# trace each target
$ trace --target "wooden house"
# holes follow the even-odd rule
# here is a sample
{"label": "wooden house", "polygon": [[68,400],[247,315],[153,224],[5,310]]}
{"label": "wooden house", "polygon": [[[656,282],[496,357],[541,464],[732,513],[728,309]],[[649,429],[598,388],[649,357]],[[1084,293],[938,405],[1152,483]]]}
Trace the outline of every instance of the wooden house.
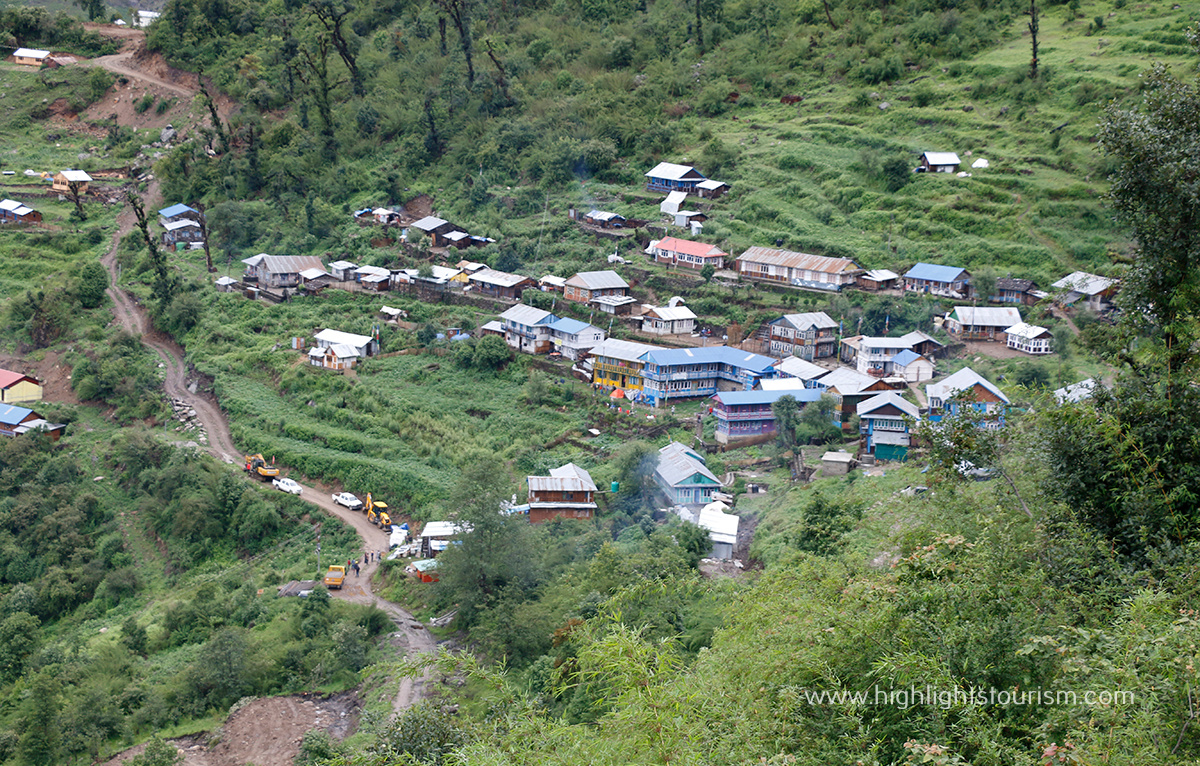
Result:
{"label": "wooden house", "polygon": [[607,229],[612,228],[623,228],[627,219],[619,214],[611,212],[596,210],[592,210],[583,217],[583,222],[589,225]]}
{"label": "wooden house", "polygon": [[898,285],[900,278],[898,274],[890,270],[884,269],[867,270],[856,277],[856,286],[863,290],[874,291],[893,289]]}
{"label": "wooden house", "polygon": [[353,369],[358,362],[361,356],[353,346],[346,344],[335,344],[322,347],[314,347],[308,351],[309,365],[337,371],[342,371]]}
{"label": "wooden house", "polygon": [[202,245],[203,241],[203,235],[200,225],[197,221],[189,219],[180,219],[163,224],[165,231],[161,234],[162,243],[169,247],[173,247],[180,243]]}
{"label": "wooden house", "polygon": [[847,428],[851,416],[855,414],[858,403],[879,393],[893,390],[892,386],[880,378],[866,375],[848,367],[839,367],[814,381],[817,388],[831,395],[835,399],[843,429]]}
{"label": "wooden house", "polygon": [[330,264],[328,271],[337,281],[355,281],[354,272],[360,267],[356,264],[343,260],[339,260]]}
{"label": "wooden house", "polygon": [[411,227],[430,236],[433,247],[444,247],[448,244],[444,236],[458,229],[455,225],[443,219],[433,216],[427,216],[411,224]]}
{"label": "wooden house", "polygon": [[656,262],[698,270],[709,264],[716,269],[723,268],[727,254],[718,247],[704,243],[672,237],[666,237],[650,243],[646,251]]}
{"label": "wooden house", "polygon": [[0,404],[0,436],[14,437],[33,432],[46,432],[52,440],[57,441],[65,429],[65,425],[49,423],[37,413],[28,408],[12,404]]}
{"label": "wooden house", "polygon": [[585,303],[604,296],[628,296],[629,284],[614,271],[610,270],[603,271],[581,272],[566,280],[564,287],[564,299],[571,301]]}
{"label": "wooden house", "polygon": [[917,263],[903,277],[905,291],[923,293],[958,299],[969,297],[970,289],[970,275],[964,268],[923,263]]}
{"label": "wooden house", "polygon": [[672,442],[659,450],[657,465],[654,474],[655,481],[671,505],[680,504],[706,504],[712,501],[712,493],[722,487],[720,482],[707,467],[704,458],[697,452],[678,442]]}
{"label": "wooden house", "polygon": [[984,307],[958,306],[946,317],[945,326],[948,333],[962,340],[973,340],[1006,341],[1006,329],[1022,322],[1019,309],[1012,307]]}
{"label": "wooden house", "polygon": [[13,59],[16,64],[28,66],[41,67],[45,61],[50,55],[50,51],[36,49],[22,48],[16,49],[12,55]]}
{"label": "wooden house", "polygon": [[300,272],[314,268],[326,271],[319,257],[313,256],[280,256],[261,253],[241,261],[246,265],[243,281],[256,282],[260,287],[273,288],[294,287],[300,285]]}
{"label": "wooden house", "polygon": [[1039,302],[1046,294],[1040,291],[1035,283],[1031,280],[1005,277],[996,280],[996,293],[988,297],[989,301],[995,303],[1013,304],[1025,306],[1032,306]]}
{"label": "wooden house", "polygon": [[8,370],[0,369],[0,404],[20,404],[41,401],[43,396],[43,385],[36,379],[26,374]]}
{"label": "wooden house", "polygon": [[84,195],[88,191],[90,182],[93,180],[86,171],[67,169],[59,172],[53,176],[52,183],[52,191],[64,193],[69,193],[71,190],[71,184],[77,184],[79,193]]}
{"label": "wooden house", "polygon": [[478,291],[480,294],[502,299],[519,300],[524,290],[537,285],[530,277],[498,271],[488,268],[484,268],[470,274],[468,278],[469,288]]}
{"label": "wooden house", "polygon": [[1005,332],[1007,347],[1015,349],[1033,355],[1042,355],[1052,353],[1053,334],[1046,328],[1022,322],[1008,328]]}
{"label": "wooden house", "polygon": [[840,325],[823,312],[810,312],[798,314],[788,314],[769,323],[769,347],[774,355],[779,356],[793,355],[807,361],[834,356],[836,345],[836,331]]}
{"label": "wooden house", "polygon": [[918,168],[919,172],[936,173],[957,173],[961,164],[958,154],[951,152],[935,152],[927,151],[922,154]]}
{"label": "wooden house", "polygon": [[677,191],[694,192],[698,184],[707,178],[692,166],[685,166],[672,163],[662,162],[643,175],[647,178],[646,189],[650,191],[659,191],[666,192]]}
{"label": "wooden house", "polygon": [[860,433],[865,451],[880,460],[905,460],[911,443],[911,431],[919,416],[919,409],[895,392],[883,392],[858,403],[855,408],[860,420]]}
{"label": "wooden house", "polygon": [[527,476],[528,490],[529,522],[533,524],[541,523],[557,517],[581,519],[593,518],[597,508],[594,496],[597,488],[589,473],[572,462],[551,470],[549,476]]}
{"label": "wooden house", "polygon": [[722,182],[710,179],[707,179],[696,184],[695,189],[695,194],[701,198],[716,199],[727,193],[730,187],[727,183]]}
{"label": "wooden house", "polygon": [[1068,306],[1080,303],[1094,311],[1103,311],[1111,307],[1111,300],[1117,291],[1117,280],[1083,272],[1075,272],[1052,284],[1053,288],[1061,290],[1062,294],[1059,300],[1063,305]]}
{"label": "wooden house", "polygon": [[43,221],[42,213],[33,209],[22,203],[9,199],[4,199],[0,204],[0,224],[30,225],[39,223]]}
{"label": "wooden house", "polygon": [[807,289],[836,292],[849,285],[853,285],[862,269],[851,259],[829,257],[756,246],[748,249],[736,259],[736,269],[740,276],[753,280]]}
{"label": "wooden house", "polygon": [[621,390],[624,396],[636,400],[640,397],[645,384],[644,375],[645,361],[643,357],[656,347],[645,344],[608,338],[591,349],[590,355],[592,360],[593,384],[600,387]]}
{"label": "wooden house", "polygon": [[929,421],[938,423],[943,417],[958,414],[965,406],[989,419],[997,420],[998,424],[1003,425],[1003,416],[1011,402],[1007,396],[996,386],[969,367],[965,367],[952,375],[937,383],[931,383],[926,386],[926,393],[929,409]]}

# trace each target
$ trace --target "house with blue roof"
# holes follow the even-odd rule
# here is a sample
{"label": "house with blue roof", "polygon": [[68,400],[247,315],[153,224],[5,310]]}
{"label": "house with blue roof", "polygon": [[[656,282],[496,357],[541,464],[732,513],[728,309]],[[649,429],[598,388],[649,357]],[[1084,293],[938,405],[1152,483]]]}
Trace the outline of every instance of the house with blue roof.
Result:
{"label": "house with blue roof", "polygon": [[764,440],[776,434],[777,428],[773,405],[785,396],[790,396],[803,406],[819,400],[823,394],[822,390],[804,387],[804,382],[793,378],[794,387],[785,389],[721,392],[714,395],[712,411],[717,420],[716,439],[719,444],[725,445],[753,439]]}
{"label": "house with blue roof", "polygon": [[640,357],[643,362],[643,393],[646,401],[656,406],[662,406],[675,399],[710,396],[721,391],[751,391],[761,379],[776,377],[776,359],[726,346],[668,349],[652,348]]}
{"label": "house with blue roof", "polygon": [[66,425],[49,423],[37,413],[31,409],[10,404],[0,404],[0,436],[14,437],[33,431],[42,431],[48,433],[53,440],[57,440],[63,433]]}
{"label": "house with blue roof", "polygon": [[580,320],[569,318],[558,318],[548,325],[553,350],[572,360],[578,360],[605,340],[606,335],[605,331]]}
{"label": "house with blue roof", "polygon": [[547,311],[523,304],[517,304],[500,314],[505,338],[508,345],[519,352],[534,354],[549,353],[553,348],[551,337],[550,325],[560,318]]}
{"label": "house with blue roof", "polygon": [[185,220],[199,222],[202,216],[198,210],[181,203],[179,203],[159,210],[160,223],[165,229],[168,224],[175,223]]}
{"label": "house with blue roof", "polygon": [[903,276],[905,292],[914,292],[930,294],[959,299],[970,297],[970,275],[964,268],[923,263],[918,263]]}
{"label": "house with blue roof", "polygon": [[878,460],[905,460],[911,441],[911,432],[919,418],[919,409],[895,392],[884,392],[856,404],[856,408],[860,421],[860,433],[867,453],[875,455]]}

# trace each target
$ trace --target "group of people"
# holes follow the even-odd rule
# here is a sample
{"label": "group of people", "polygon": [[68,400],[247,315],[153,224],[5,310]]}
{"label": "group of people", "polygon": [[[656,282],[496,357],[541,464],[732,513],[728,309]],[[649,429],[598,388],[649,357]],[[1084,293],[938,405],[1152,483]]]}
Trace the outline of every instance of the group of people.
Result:
{"label": "group of people", "polygon": [[[381,560],[382,552],[365,551],[362,566],[373,562],[377,563]],[[360,563],[358,559],[348,559],[346,566],[348,571],[352,571],[357,578],[360,573]]]}

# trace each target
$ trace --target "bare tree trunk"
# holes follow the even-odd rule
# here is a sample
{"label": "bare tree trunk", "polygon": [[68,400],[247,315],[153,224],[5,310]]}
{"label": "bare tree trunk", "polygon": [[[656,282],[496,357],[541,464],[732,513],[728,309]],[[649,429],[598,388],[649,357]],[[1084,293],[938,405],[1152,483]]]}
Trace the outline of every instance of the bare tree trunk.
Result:
{"label": "bare tree trunk", "polygon": [[1031,0],[1030,9],[1029,8],[1030,19],[1028,26],[1031,36],[1032,55],[1030,65],[1030,79],[1036,79],[1038,74],[1038,33],[1039,29],[1038,12],[1035,0]]}
{"label": "bare tree trunk", "polygon": [[203,249],[205,254],[207,270],[210,274],[215,271],[212,261],[206,220],[206,212],[203,203],[197,202],[196,206],[199,213],[199,223],[202,237]]}
{"label": "bare tree trunk", "polygon": [[68,186],[70,198],[75,206],[76,212],[78,217],[81,222],[88,219],[83,207],[80,191],[81,182],[73,181],[69,181]]}
{"label": "bare tree trunk", "polygon": [[836,31],[838,28],[832,17],[831,8],[828,0],[823,0],[824,9],[829,23],[832,29]]}

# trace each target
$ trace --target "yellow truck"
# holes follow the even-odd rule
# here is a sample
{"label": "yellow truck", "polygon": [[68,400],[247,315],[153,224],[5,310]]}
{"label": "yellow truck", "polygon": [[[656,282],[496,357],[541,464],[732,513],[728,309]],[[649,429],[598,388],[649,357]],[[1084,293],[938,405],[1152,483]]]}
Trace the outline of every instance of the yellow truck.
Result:
{"label": "yellow truck", "polygon": [[329,566],[328,571],[324,579],[324,584],[327,589],[341,589],[346,575],[346,567],[339,565]]}

